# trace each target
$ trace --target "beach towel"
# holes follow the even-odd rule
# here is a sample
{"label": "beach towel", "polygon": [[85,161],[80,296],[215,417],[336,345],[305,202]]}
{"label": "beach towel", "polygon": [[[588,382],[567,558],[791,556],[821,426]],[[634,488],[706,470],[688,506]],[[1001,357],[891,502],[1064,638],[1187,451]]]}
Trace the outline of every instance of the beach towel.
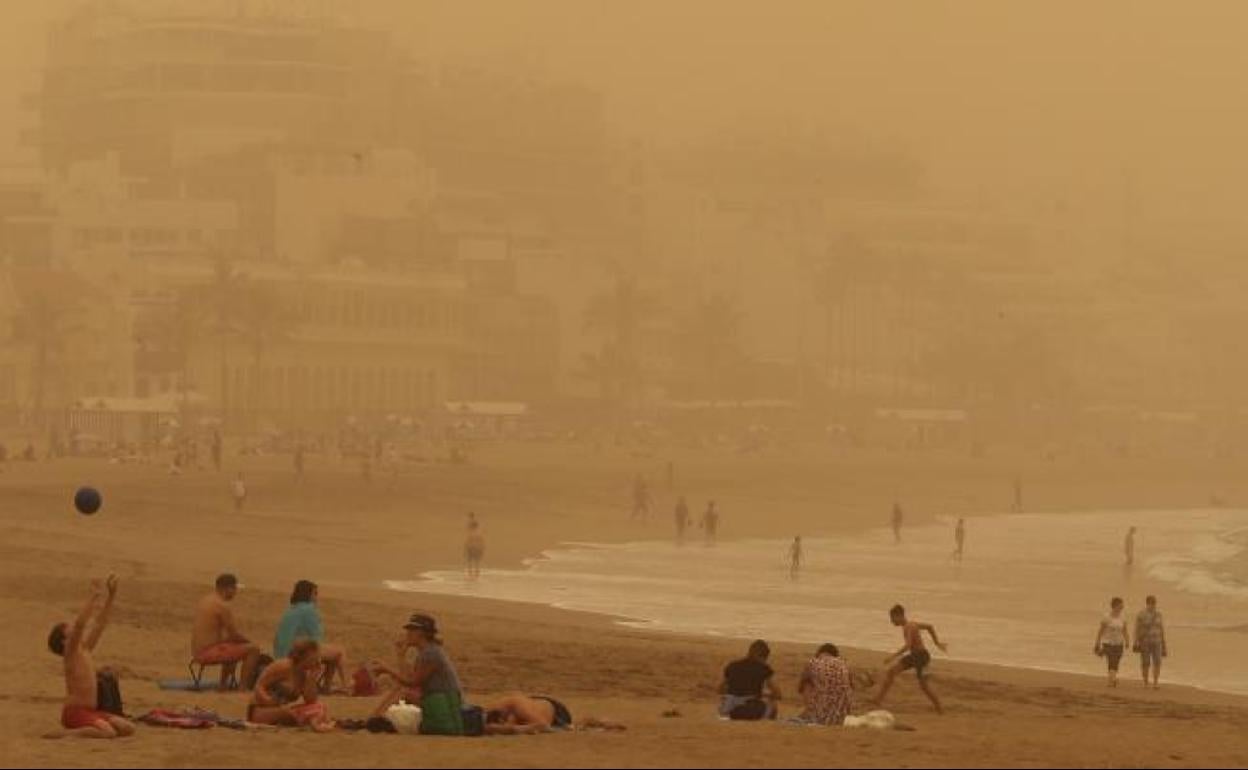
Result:
{"label": "beach towel", "polygon": [[205,729],[215,727],[217,722],[206,719],[183,715],[179,713],[163,709],[155,709],[140,717],[138,721],[151,726],[167,727],[183,729]]}

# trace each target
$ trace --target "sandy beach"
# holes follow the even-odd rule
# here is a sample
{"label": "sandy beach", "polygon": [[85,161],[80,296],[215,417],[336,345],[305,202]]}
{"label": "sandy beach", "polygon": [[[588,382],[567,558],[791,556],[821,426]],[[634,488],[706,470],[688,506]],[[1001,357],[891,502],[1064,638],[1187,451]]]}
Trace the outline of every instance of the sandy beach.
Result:
{"label": "sandy beach", "polygon": [[[932,714],[911,679],[901,679],[886,704],[911,731],[869,731],[718,722],[713,713],[719,670],[745,646],[737,639],[672,634],[619,626],[612,618],[533,605],[387,591],[381,581],[457,566],[466,512],[473,509],[485,523],[488,567],[511,568],[563,542],[628,542],[668,537],[670,494],[660,480],[668,455],[641,457],[565,447],[512,445],[482,449],[469,465],[417,465],[367,484],[355,469],[312,456],[306,478],[296,481],[287,457],[231,459],[227,472],[243,468],[252,494],[242,516],[230,512],[226,475],[197,470],[172,478],[164,465],[115,466],[88,460],[8,465],[0,479],[0,589],[5,687],[0,702],[4,766],[619,766],[1243,766],[1248,760],[1248,698],[1170,685],[1153,692],[1137,685],[1133,659],[1124,660],[1124,684],[1111,693],[1098,678],[937,659],[933,677],[949,713]],[[512,691],[555,694],[577,713],[624,721],[629,731],[468,740],[348,734],[197,732],[142,728],[134,739],[100,744],[40,738],[55,722],[62,690],[58,662],[43,646],[47,628],[77,610],[89,578],[115,571],[123,581],[117,612],[96,657],[121,671],[127,712],[194,704],[241,717],[245,696],[160,691],[155,680],[185,675],[192,604],[224,570],[238,572],[246,586],[236,603],[243,631],[267,646],[294,579],[318,580],[329,639],[345,644],[353,661],[383,656],[405,614],[422,609],[437,615],[471,702]],[[1231,505],[1248,498],[1248,483],[1236,482],[1231,464],[1124,461],[1089,462],[861,454],[743,457],[674,453],[677,484],[695,510],[711,496],[724,508],[724,539],[854,534],[883,526],[894,498],[905,502],[908,524],[932,523],[938,515],[995,513],[1008,508],[1013,474],[1022,474],[1029,511],[1199,507],[1215,492]],[[629,479],[639,471],[652,477],[659,511],[649,524],[628,520]],[[773,660],[792,715],[797,675],[811,645],[778,644]],[[81,483],[94,483],[105,493],[105,508],[93,518],[74,515],[68,498]],[[329,705],[335,717],[364,717],[373,701],[334,696]],[[880,675],[882,654],[853,648],[845,653],[854,668]],[[958,627],[944,624],[941,629],[957,650]],[[834,643],[846,634],[819,628]]]}

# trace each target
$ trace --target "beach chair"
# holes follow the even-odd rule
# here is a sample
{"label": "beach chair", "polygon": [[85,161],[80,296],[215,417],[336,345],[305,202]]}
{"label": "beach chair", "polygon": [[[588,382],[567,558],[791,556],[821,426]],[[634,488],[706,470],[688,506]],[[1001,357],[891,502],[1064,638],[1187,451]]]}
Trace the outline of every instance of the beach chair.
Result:
{"label": "beach chair", "polygon": [[202,688],[202,681],[204,672],[207,668],[235,664],[235,668],[230,674],[226,681],[226,687],[234,691],[240,686],[237,677],[237,659],[232,659],[210,655],[200,656],[192,656],[188,666],[188,670],[197,690]]}

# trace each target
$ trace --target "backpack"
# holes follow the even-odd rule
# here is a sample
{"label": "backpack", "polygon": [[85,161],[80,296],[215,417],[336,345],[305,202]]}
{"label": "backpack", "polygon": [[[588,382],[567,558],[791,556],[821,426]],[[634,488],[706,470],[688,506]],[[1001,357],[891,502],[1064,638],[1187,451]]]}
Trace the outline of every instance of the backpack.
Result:
{"label": "backpack", "polygon": [[99,671],[97,675],[97,710],[119,716],[124,716],[123,703],[118,678],[110,671]]}
{"label": "backpack", "polygon": [[485,729],[485,712],[481,707],[469,705],[461,708],[463,727],[463,735],[470,737],[478,737],[484,735]]}

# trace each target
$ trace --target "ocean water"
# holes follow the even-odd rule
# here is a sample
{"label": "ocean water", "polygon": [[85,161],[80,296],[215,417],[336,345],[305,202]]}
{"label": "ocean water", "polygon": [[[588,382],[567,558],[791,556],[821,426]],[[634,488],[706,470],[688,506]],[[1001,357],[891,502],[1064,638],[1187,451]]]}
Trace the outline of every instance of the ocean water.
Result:
{"label": "ocean water", "polygon": [[[1104,662],[1092,654],[1093,639],[1112,595],[1124,597],[1129,618],[1142,608],[1146,594],[1156,594],[1166,622],[1170,656],[1163,667],[1163,681],[1248,694],[1248,585],[1233,570],[1248,547],[1248,511],[1218,509],[1054,514],[1006,514],[968,518],[964,560],[953,559],[953,519],[906,529],[899,546],[885,528],[831,538],[804,538],[805,567],[791,580],[786,559],[791,540],[749,540],[718,543],[651,541],[616,544],[565,543],[513,570],[486,570],[479,581],[469,583],[461,572],[435,572],[385,582],[389,589],[535,603],[614,616],[627,625],[668,632],[811,643],[825,642],[889,651],[901,646],[900,632],[889,624],[886,610],[895,603],[905,604],[911,617],[935,625],[952,659],[1080,673],[1103,673]],[[1137,526],[1135,567],[1124,567],[1123,542],[1129,526]],[[1121,665],[1124,678],[1138,677],[1138,660],[1129,654]]]}

